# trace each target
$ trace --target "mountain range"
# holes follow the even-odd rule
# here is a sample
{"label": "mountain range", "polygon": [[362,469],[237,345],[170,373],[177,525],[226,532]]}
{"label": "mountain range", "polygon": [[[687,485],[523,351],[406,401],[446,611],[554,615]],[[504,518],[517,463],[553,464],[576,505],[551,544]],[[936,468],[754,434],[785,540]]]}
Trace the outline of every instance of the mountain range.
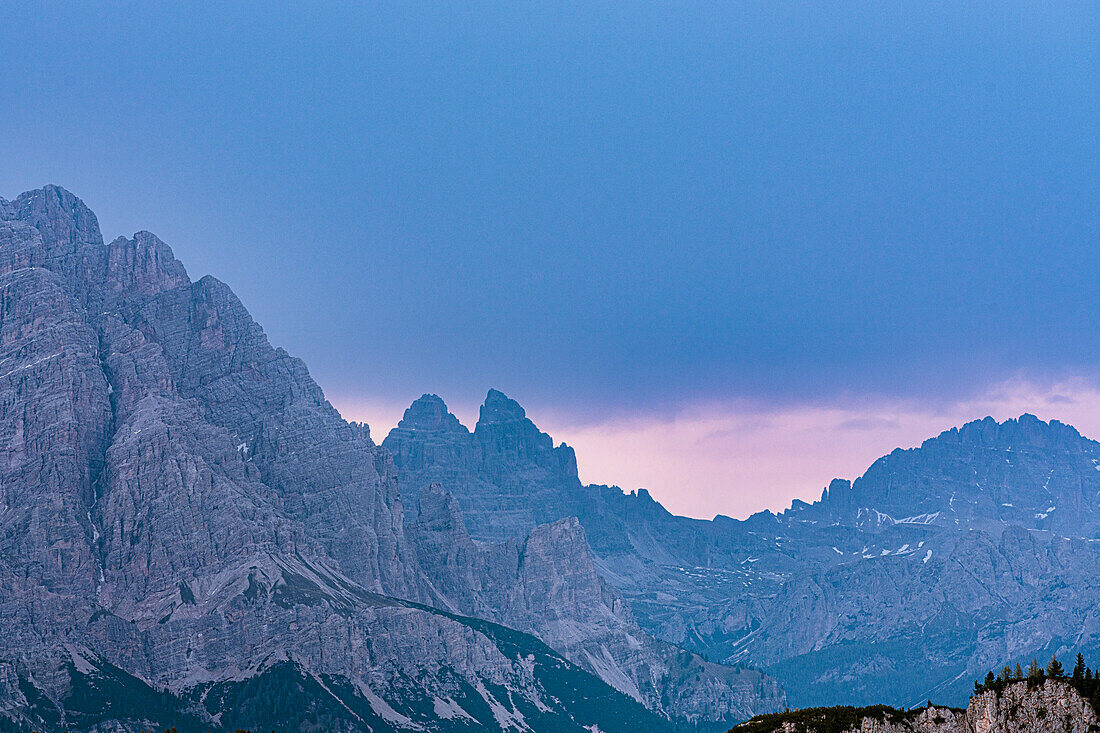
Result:
{"label": "mountain range", "polygon": [[[334,730],[508,728],[543,730],[667,728],[718,725],[784,704],[775,681],[754,670],[717,665],[644,633],[616,591],[596,574],[583,530],[574,519],[531,528],[521,542],[481,549],[464,536],[452,501],[426,493],[416,526],[406,527],[395,463],[364,426],[343,421],[299,360],[274,347],[228,287],[210,276],[192,282],[167,245],[146,231],[104,244],[95,217],[78,198],[52,185],[0,203],[0,614],[1,712],[16,724],[39,727],[162,726],[183,714],[206,725],[263,726],[272,719],[244,693],[249,688],[278,688],[300,726]],[[463,574],[440,578],[448,563]]]}
{"label": "mountain range", "polygon": [[1100,446],[1068,426],[1027,416],[1001,423],[986,418],[882,458],[854,483],[834,479],[818,501],[748,518],[705,521],[673,516],[647,493],[581,483],[574,451],[539,430],[517,402],[491,389],[471,432],[433,394],[418,398],[379,446],[367,426],[342,420],[300,360],[273,346],[229,288],[209,275],[193,282],[167,245],[146,231],[104,244],[94,213],[65,189],[49,186],[0,203],[0,615],[0,721],[14,730],[134,730],[162,726],[307,730],[720,730],[760,713],[816,703],[964,701],[974,675],[1009,661],[1098,647]]}
{"label": "mountain range", "polygon": [[999,423],[988,417],[879,459],[857,481],[833,480],[814,504],[797,501],[783,513],[760,512],[743,521],[720,516],[707,522],[671,515],[646,492],[580,484],[572,451],[539,431],[519,406],[498,392],[490,392],[472,434],[432,395],[418,399],[382,444],[395,456],[402,496],[415,497],[418,487],[434,481],[455,496],[473,536],[489,542],[520,534],[534,524],[573,514],[584,527],[602,577],[622,592],[639,624],[652,635],[727,664],[748,664],[779,679],[792,706],[885,702],[906,706],[931,698],[958,705],[966,699],[972,677],[999,663],[1078,650],[1093,651],[1100,641],[1098,520],[1100,516],[1100,445],[1058,421],[1044,422],[1030,415]]}

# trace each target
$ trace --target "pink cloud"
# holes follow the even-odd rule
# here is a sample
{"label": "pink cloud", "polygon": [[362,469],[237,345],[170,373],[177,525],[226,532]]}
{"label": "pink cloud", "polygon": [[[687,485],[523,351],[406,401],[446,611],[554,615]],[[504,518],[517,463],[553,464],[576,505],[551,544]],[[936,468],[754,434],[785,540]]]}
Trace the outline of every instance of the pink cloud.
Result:
{"label": "pink cloud", "polygon": [[[669,418],[652,416],[613,419],[596,423],[557,412],[529,411],[529,416],[558,442],[566,442],[576,449],[581,477],[584,482],[614,484],[628,490],[645,487],[672,512],[706,519],[721,514],[742,518],[762,509],[781,511],[795,498],[812,502],[833,477],[855,479],[876,459],[898,447],[909,448],[952,427],[990,415],[1001,421],[1029,411],[1044,420],[1057,419],[1075,426],[1086,436],[1100,436],[1100,388],[1082,379],[1044,385],[1022,379],[1001,383],[970,399],[931,407],[916,402],[860,400],[851,404],[789,406],[769,409],[745,404],[709,404],[686,409]],[[377,443],[400,418],[406,405],[338,398],[333,400],[348,419],[368,420]],[[477,407],[471,404],[451,408],[470,429],[476,421]]]}
{"label": "pink cloud", "polygon": [[857,406],[797,406],[770,410],[737,405],[710,405],[685,410],[670,419],[644,418],[614,420],[601,424],[572,424],[560,415],[537,421],[558,440],[563,440],[576,448],[582,481],[615,484],[627,489],[645,487],[672,512],[708,519],[719,513],[741,518],[762,509],[783,510],[795,497],[809,502],[819,498],[822,488],[834,477],[855,479],[876,459],[897,447],[909,448],[952,427],[990,415],[1001,421],[1027,412],[1072,424],[1086,435],[1100,435],[1100,389],[1079,380],[1042,387],[1022,380],[1002,384],[975,398],[932,409],[913,403],[892,402],[864,403]]}

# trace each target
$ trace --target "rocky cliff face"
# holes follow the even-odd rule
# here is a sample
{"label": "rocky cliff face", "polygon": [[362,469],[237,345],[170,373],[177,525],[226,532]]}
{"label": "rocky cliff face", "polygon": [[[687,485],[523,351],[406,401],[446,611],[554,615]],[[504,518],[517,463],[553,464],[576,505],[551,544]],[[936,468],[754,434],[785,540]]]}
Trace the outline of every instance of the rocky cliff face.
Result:
{"label": "rocky cliff face", "polygon": [[451,729],[476,722],[492,729],[663,729],[666,723],[528,635],[419,604],[447,602],[417,566],[415,547],[406,535],[394,464],[365,429],[342,421],[299,361],[273,347],[227,287],[210,277],[193,282],[165,244],[147,232],[104,245],[94,216],[75,196],[49,186],[0,203],[0,624],[0,711],[15,727],[130,730],[188,722],[195,726],[248,726],[264,720],[249,691],[288,701],[279,724],[310,725],[330,730]]}
{"label": "rocky cliff face", "polygon": [[1092,705],[1067,683],[1055,680],[1046,680],[1041,685],[1033,686],[1023,683],[1014,684],[999,692],[989,691],[975,697],[971,700],[964,717],[956,729],[970,733],[1088,733],[1100,729],[1100,722]]}
{"label": "rocky cliff face", "polygon": [[510,539],[500,543],[474,542],[467,533],[457,501],[436,483],[421,491],[417,520],[410,528],[425,569],[440,593],[454,602],[457,611],[497,621],[507,626],[530,632],[618,690],[671,718],[702,724],[742,720],[762,711],[783,708],[784,697],[774,681],[756,671],[720,666],[653,637],[638,627],[619,593],[599,576],[582,526],[575,516],[535,527],[521,543]]}
{"label": "rocky cliff face", "polygon": [[[770,679],[752,670],[710,663],[640,629],[615,585],[646,585],[639,576],[659,586],[663,575],[660,563],[673,563],[679,552],[676,534],[659,541],[652,536],[676,519],[645,494],[627,498],[617,490],[581,485],[572,448],[557,445],[534,425],[520,405],[498,391],[489,390],[474,432],[467,430],[435,394],[416,399],[382,445],[395,456],[402,497],[420,497],[419,517],[410,513],[410,531],[424,549],[419,556],[437,587],[465,613],[481,614],[535,634],[618,689],[670,715],[689,720],[731,720],[783,706],[783,695]],[[570,594],[541,602],[550,590]],[[443,548],[466,548],[448,555]]]}
{"label": "rocky cliff face", "polygon": [[863,733],[961,733],[960,729],[964,724],[965,717],[957,711],[950,709],[934,707],[930,707],[922,710],[910,719],[894,721],[873,716],[865,718],[861,721],[859,727],[853,730]]}
{"label": "rocky cliff face", "polygon": [[456,495],[473,538],[491,541],[522,538],[538,524],[559,519],[560,506],[576,504],[581,490],[573,450],[564,444],[555,447],[551,438],[529,421],[520,405],[496,390],[490,390],[480,411],[480,417],[473,433],[462,425],[437,395],[426,395],[415,401],[383,443],[398,465],[401,493],[410,507],[414,506],[422,488],[436,482],[449,491],[461,487]]}

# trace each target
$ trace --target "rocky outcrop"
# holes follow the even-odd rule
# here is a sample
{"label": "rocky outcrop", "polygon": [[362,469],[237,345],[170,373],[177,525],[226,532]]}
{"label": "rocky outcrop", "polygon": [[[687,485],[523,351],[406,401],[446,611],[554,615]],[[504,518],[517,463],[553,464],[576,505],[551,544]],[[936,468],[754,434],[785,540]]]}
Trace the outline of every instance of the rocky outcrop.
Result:
{"label": "rocky outcrop", "polygon": [[920,710],[916,715],[900,720],[892,720],[875,716],[865,717],[853,732],[864,733],[962,733],[965,717],[955,709],[935,707],[927,707]]}
{"label": "rocky outcrop", "polygon": [[1048,679],[1039,684],[1019,683],[1010,685],[1001,691],[988,691],[972,698],[958,730],[968,733],[1087,733],[1100,729],[1100,721],[1093,706],[1066,682]]}
{"label": "rocky outcrop", "polygon": [[[1012,683],[997,691],[987,691],[972,697],[966,710],[931,706],[910,710],[900,710],[875,706],[863,709],[845,708],[824,708],[795,711],[754,719],[735,727],[730,733],[813,733],[830,730],[842,730],[846,733],[1091,733],[1100,729],[1100,722],[1091,703],[1066,681],[1049,679],[1042,681]],[[857,721],[845,725],[845,721]]]}

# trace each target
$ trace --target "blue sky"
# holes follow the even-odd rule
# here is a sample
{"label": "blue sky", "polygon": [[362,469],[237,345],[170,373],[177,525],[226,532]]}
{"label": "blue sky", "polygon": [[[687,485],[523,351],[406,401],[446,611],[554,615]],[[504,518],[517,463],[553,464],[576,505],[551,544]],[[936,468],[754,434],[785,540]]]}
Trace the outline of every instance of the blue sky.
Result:
{"label": "blue sky", "polygon": [[[97,212],[107,238],[148,228],[170,243],[193,277],[212,273],[230,284],[276,342],[303,357],[337,406],[383,433],[403,406],[424,391],[437,392],[468,417],[490,385],[506,391],[566,436],[609,424],[667,423],[702,410],[751,415],[878,407],[950,415],[1012,382],[1057,398],[1067,379],[1089,391],[1100,365],[1096,326],[1100,293],[1100,5],[1093,2],[768,3],[236,3],[227,9],[181,10],[164,3],[25,3],[5,8],[0,45],[0,197],[52,182],[76,192]],[[626,450],[593,443],[593,466]],[[719,476],[708,495],[720,506],[727,486],[736,477]],[[784,499],[801,490],[779,479],[768,491]]]}

